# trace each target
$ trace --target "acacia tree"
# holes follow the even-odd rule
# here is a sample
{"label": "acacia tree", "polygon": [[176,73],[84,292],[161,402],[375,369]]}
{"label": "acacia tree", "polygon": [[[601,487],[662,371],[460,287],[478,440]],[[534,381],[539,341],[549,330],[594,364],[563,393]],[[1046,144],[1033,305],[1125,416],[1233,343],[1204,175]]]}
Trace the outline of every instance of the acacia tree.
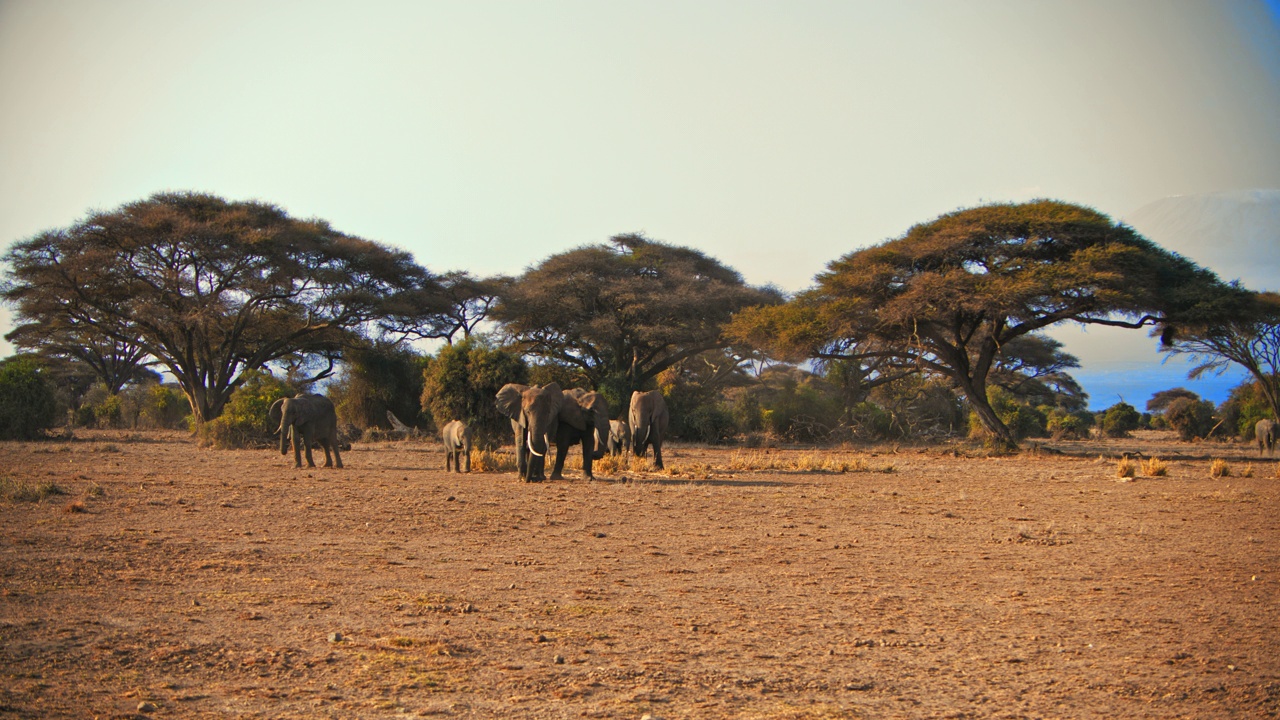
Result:
{"label": "acacia tree", "polygon": [[1194,322],[1168,326],[1162,336],[1162,350],[1171,354],[1185,354],[1198,363],[1189,373],[1191,380],[1211,372],[1221,373],[1232,363],[1244,367],[1257,382],[1259,389],[1270,408],[1273,418],[1280,418],[1280,293],[1265,292],[1261,293],[1247,293],[1241,301],[1242,309],[1232,317],[1214,322]]}
{"label": "acacia tree", "polygon": [[579,370],[613,404],[629,397],[632,390],[648,387],[659,373],[682,361],[710,351],[728,348],[731,343],[722,336],[722,328],[735,312],[751,306],[775,304],[782,300],[777,290],[747,286],[737,272],[695,250],[660,243],[635,234],[614,236],[608,244],[590,245],[552,256],[506,284],[492,314],[510,340],[526,352]]}
{"label": "acacia tree", "polygon": [[279,359],[318,354],[328,361],[310,380],[327,375],[349,333],[393,330],[402,325],[425,325],[447,307],[436,279],[406,253],[336,231],[322,220],[296,220],[277,207],[259,202],[231,202],[203,193],[158,194],[110,212],[96,212],[69,228],[46,232],[17,244],[4,256],[8,267],[2,297],[13,306],[19,324],[12,337],[35,344],[77,337],[134,347],[174,375],[183,389],[198,423],[216,418],[247,372]]}
{"label": "acacia tree", "polygon": [[861,362],[887,361],[894,369],[908,366],[946,376],[957,387],[998,443],[1015,448],[1017,439],[992,408],[987,397],[989,380],[1007,344],[1062,321],[1136,328],[1215,316],[1217,300],[1233,291],[1209,271],[1157,246],[1126,227],[1091,209],[1045,199],[1023,204],[997,204],[954,212],[910,229],[903,237],[843,256],[817,277],[817,284],[785,306],[742,313],[730,333],[782,351],[822,359],[851,359]]}

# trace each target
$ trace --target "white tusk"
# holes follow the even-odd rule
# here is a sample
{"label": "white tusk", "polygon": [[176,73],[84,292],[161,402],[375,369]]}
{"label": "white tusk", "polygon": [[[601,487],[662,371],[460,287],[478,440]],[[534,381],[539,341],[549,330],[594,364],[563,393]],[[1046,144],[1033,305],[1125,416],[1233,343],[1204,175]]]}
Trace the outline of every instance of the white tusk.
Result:
{"label": "white tusk", "polygon": [[529,451],[535,456],[540,457],[544,457],[544,454],[539,453],[533,448],[532,441],[532,434],[527,435],[527,443]]}

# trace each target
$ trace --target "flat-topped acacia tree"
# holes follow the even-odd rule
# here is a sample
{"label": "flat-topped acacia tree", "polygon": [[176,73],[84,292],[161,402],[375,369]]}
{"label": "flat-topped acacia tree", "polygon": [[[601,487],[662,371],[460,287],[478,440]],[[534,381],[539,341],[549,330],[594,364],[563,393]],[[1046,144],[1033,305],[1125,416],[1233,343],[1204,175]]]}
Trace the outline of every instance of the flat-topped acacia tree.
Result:
{"label": "flat-topped acacia tree", "polygon": [[511,341],[528,353],[579,371],[613,403],[626,404],[632,390],[645,389],[660,372],[686,359],[731,346],[721,331],[734,313],[744,308],[781,302],[780,292],[747,285],[739,273],[698,251],[657,242],[636,234],[614,236],[608,244],[589,245],[551,256],[517,278],[507,280],[491,314]]}
{"label": "flat-topped acacia tree", "polygon": [[847,255],[831,263],[813,286],[785,305],[745,311],[736,318],[728,334],[785,355],[886,364],[897,369],[911,366],[948,377],[967,399],[978,418],[999,444],[1016,448],[1016,438],[988,403],[988,382],[1006,344],[1063,321],[1136,328],[1214,317],[1233,304],[1223,299],[1241,292],[1183,257],[1163,249],[1095,210],[1062,202],[1041,200],[1020,204],[995,204],[957,211],[911,228],[904,236]]}
{"label": "flat-topped acacia tree", "polygon": [[403,252],[334,230],[322,220],[296,220],[277,207],[260,202],[232,202],[204,193],[165,193],[106,212],[94,213],[69,228],[45,232],[16,244],[4,257],[7,269],[2,298],[14,308],[18,327],[8,336],[22,346],[60,345],[92,338],[105,345],[118,344],[138,350],[174,375],[187,396],[198,423],[216,418],[247,372],[273,361],[307,354],[330,358],[328,370],[351,332],[392,332],[400,327],[447,325],[440,318],[449,307],[436,278]]}

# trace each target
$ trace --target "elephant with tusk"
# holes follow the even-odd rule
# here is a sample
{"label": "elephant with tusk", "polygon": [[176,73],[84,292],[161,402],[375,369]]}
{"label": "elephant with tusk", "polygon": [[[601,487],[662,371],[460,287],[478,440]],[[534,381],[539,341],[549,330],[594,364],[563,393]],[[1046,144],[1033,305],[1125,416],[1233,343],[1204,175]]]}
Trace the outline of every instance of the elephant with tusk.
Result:
{"label": "elephant with tusk", "polygon": [[582,443],[584,455],[584,476],[592,479],[591,460],[602,458],[608,437],[608,410],[603,397],[596,393],[575,389],[565,392],[555,382],[541,387],[510,383],[499,390],[496,399],[497,409],[511,420],[516,447],[518,473],[526,482],[545,480],[545,458],[552,443],[556,444],[557,456],[551,479],[560,479],[565,457],[571,444]]}
{"label": "elephant with tusk", "polygon": [[654,468],[663,470],[662,447],[669,424],[669,413],[664,398],[659,390],[645,392],[635,391],[632,395],[629,413],[630,426],[632,431],[632,451],[635,457],[643,457],[649,445],[653,445],[654,457]]}
{"label": "elephant with tusk", "polygon": [[280,450],[282,455],[287,454],[288,445],[291,438],[295,457],[295,467],[300,467],[303,448],[309,467],[315,467],[311,446],[313,442],[319,442],[325,453],[326,461],[324,466],[342,468],[335,407],[327,397],[315,394],[300,394],[292,398],[279,399],[269,408],[269,418],[274,423],[278,423],[277,431],[280,435]]}

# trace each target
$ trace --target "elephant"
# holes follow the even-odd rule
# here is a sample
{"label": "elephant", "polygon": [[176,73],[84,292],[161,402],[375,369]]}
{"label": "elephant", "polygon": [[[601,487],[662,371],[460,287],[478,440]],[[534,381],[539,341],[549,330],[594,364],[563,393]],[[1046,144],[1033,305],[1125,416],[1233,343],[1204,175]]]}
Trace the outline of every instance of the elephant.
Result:
{"label": "elephant", "polygon": [[608,448],[611,455],[624,455],[631,450],[631,433],[630,428],[625,419],[610,420],[610,428]]}
{"label": "elephant", "polygon": [[336,413],[333,403],[322,395],[303,393],[291,398],[278,399],[270,408],[269,417],[273,423],[278,423],[277,431],[280,435],[280,452],[286,456],[288,444],[291,438],[295,457],[295,467],[302,467],[301,456],[304,448],[309,467],[315,467],[311,444],[318,441],[323,448],[326,458],[325,467],[344,467],[340,455]]}
{"label": "elephant", "polygon": [[441,433],[446,452],[446,471],[462,472],[462,462],[465,457],[466,472],[470,472],[472,444],[472,430],[466,423],[460,420],[453,420],[444,426]]}
{"label": "elephant", "polygon": [[663,469],[661,449],[669,423],[669,414],[664,398],[659,390],[647,392],[636,391],[632,393],[629,416],[632,439],[632,451],[635,456],[639,457],[644,455],[651,443],[654,451],[654,466],[658,469]]}
{"label": "elephant", "polygon": [[1267,455],[1273,454],[1277,439],[1277,431],[1280,430],[1280,425],[1273,421],[1268,419],[1262,419],[1257,422],[1255,426],[1255,438],[1257,442],[1260,456],[1265,452]]}
{"label": "elephant", "polygon": [[518,473],[526,482],[545,480],[545,457],[553,441],[557,446],[557,461],[550,479],[560,479],[565,455],[570,445],[581,442],[584,448],[584,476],[592,479],[591,460],[602,458],[608,435],[608,408],[600,394],[575,389],[565,393],[555,382],[542,387],[510,383],[499,390],[495,399],[498,410],[511,420],[516,445]]}

